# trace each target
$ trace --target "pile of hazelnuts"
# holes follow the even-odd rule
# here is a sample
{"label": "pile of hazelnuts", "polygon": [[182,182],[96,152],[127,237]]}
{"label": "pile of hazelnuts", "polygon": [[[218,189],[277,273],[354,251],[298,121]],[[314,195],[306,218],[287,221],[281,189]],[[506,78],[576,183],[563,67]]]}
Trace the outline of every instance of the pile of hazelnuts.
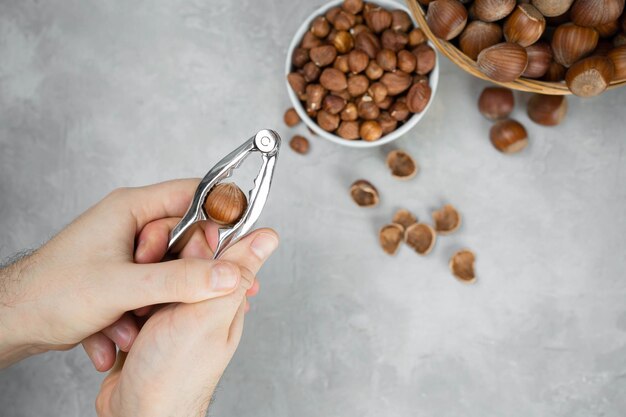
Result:
{"label": "pile of hazelnuts", "polygon": [[600,94],[614,81],[626,81],[626,15],[624,11],[625,0],[453,0],[418,0],[420,4],[427,7],[426,20],[430,29],[436,37],[455,43],[464,54],[476,62],[478,67],[487,77],[500,82],[511,82],[520,77],[556,82],[565,81],[570,91],[578,96],[587,97]]}
{"label": "pile of hazelnuts", "polygon": [[380,6],[358,0],[345,0],[340,6],[331,8],[324,15],[316,17],[292,55],[292,72],[287,76],[290,86],[301,101],[306,112],[321,128],[344,139],[374,141],[395,130],[413,114],[423,112],[431,97],[431,89],[428,76],[436,64],[436,52],[427,44],[425,34],[414,26],[408,14],[401,10],[387,10]]}

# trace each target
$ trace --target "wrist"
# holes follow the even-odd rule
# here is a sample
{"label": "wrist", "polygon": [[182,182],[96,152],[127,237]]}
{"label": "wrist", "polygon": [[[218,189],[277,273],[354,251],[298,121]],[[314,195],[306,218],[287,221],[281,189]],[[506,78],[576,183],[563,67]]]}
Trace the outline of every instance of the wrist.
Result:
{"label": "wrist", "polygon": [[0,268],[0,369],[8,366],[20,360],[38,353],[46,351],[28,339],[28,332],[32,325],[28,317],[28,311],[33,308],[26,306],[20,300],[20,294],[25,290],[25,284],[31,279],[26,276],[30,268],[27,261],[23,258],[7,266]]}

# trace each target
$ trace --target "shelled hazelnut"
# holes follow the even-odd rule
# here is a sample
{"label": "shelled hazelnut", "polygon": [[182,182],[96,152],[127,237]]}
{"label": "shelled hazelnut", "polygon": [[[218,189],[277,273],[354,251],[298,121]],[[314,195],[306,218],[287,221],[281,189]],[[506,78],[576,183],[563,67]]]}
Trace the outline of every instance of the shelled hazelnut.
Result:
{"label": "shelled hazelnut", "polygon": [[[423,112],[430,100],[432,92],[429,85],[429,75],[437,63],[435,51],[427,44],[427,38],[421,30],[415,27],[408,13],[401,10],[388,10],[378,5],[356,0],[345,0],[340,6],[329,9],[324,15],[314,18],[309,29],[291,55],[292,71],[288,76],[289,85],[303,103],[306,113],[325,130],[347,140],[375,141],[392,132],[408,120],[411,114]],[[404,106],[395,106],[401,99]],[[454,0],[440,0],[444,3]]]}
{"label": "shelled hazelnut", "polygon": [[301,122],[300,118],[294,108],[290,108],[285,112],[284,116],[284,120],[285,124],[289,127],[291,127],[295,126]]}
{"label": "shelled hazelnut", "polygon": [[297,153],[301,154],[305,154],[309,152],[310,145],[308,140],[304,137],[299,135],[294,135],[296,136],[293,136],[289,143],[291,149]]}

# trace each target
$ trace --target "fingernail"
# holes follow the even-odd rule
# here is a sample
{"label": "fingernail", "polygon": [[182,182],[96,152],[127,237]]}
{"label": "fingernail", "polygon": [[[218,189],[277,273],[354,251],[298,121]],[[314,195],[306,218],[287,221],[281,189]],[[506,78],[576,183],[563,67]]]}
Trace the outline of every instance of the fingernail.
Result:
{"label": "fingernail", "polygon": [[255,237],[251,244],[251,249],[261,260],[266,260],[278,246],[278,239],[273,235],[266,233],[261,233]]}
{"label": "fingernail", "polygon": [[93,360],[95,364],[96,368],[102,368],[104,364],[104,353],[100,350],[95,350],[93,353]]}
{"label": "fingernail", "polygon": [[130,343],[131,335],[130,330],[125,326],[118,326],[114,328],[114,330],[118,343],[120,344],[118,347],[123,350],[123,349],[127,348]]}
{"label": "fingernail", "polygon": [[142,257],[141,256],[145,250],[146,245],[146,241],[143,239],[138,242],[135,252],[135,259],[139,259]]}
{"label": "fingernail", "polygon": [[220,262],[214,265],[211,277],[211,281],[212,289],[217,291],[221,291],[231,289],[237,285],[239,277],[239,270],[233,265],[229,263],[224,262]]}

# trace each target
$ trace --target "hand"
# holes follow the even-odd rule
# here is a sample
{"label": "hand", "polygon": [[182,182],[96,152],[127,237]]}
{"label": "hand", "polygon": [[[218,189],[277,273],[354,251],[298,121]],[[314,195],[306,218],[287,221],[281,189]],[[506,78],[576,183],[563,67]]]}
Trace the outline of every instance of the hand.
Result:
{"label": "hand", "polygon": [[[170,304],[156,311],[142,327],[122,367],[118,365],[107,377],[101,387],[96,406],[99,416],[205,416],[214,389],[239,342],[243,327],[246,291],[250,290],[255,281],[254,276],[279,243],[277,237],[271,230],[259,230],[240,241],[225,253],[221,258],[239,266],[243,277],[237,290],[226,296],[192,304]],[[190,247],[190,251],[199,256],[211,255],[206,239],[198,238]],[[163,227],[161,233],[153,233],[153,241],[165,241],[167,228]],[[163,246],[161,251],[152,252],[153,259],[161,259],[165,250]]]}
{"label": "hand", "polygon": [[[0,271],[0,367],[6,366],[26,356],[44,351],[69,349],[87,337],[124,318],[124,313],[145,306],[175,302],[195,303],[231,293],[239,287],[240,271],[237,265],[224,261],[211,261],[199,259],[182,259],[156,264],[137,265],[133,261],[135,238],[145,226],[158,220],[180,217],[184,214],[199,180],[180,180],[139,188],[117,190],[90,209],[32,255]],[[140,236],[137,249],[139,255],[144,249]],[[136,336],[137,329],[131,330],[130,340]]]}

